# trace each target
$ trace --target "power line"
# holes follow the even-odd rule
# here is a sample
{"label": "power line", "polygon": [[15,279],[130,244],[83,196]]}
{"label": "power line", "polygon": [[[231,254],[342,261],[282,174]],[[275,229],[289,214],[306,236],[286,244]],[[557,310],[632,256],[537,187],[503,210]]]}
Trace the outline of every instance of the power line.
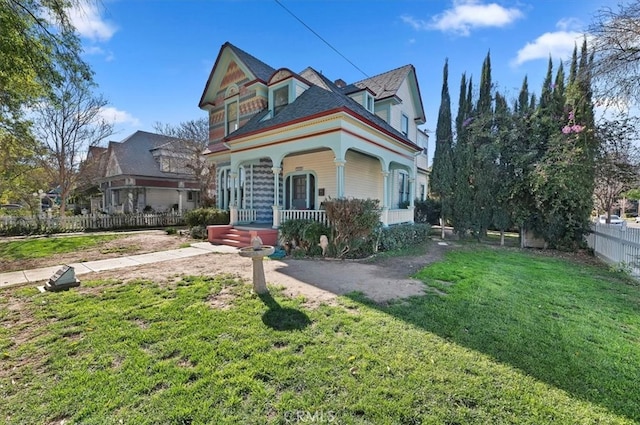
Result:
{"label": "power line", "polygon": [[350,64],[367,78],[370,78],[368,74],[366,73],[339,51],[319,34],[308,25],[305,22],[286,7],[278,0],[273,0],[281,7],[298,21],[311,32],[329,47]]}

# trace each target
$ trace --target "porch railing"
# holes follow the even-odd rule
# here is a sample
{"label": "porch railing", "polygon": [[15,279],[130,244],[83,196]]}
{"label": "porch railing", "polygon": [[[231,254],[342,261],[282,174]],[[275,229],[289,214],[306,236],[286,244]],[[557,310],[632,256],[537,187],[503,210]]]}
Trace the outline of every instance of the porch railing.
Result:
{"label": "porch railing", "polygon": [[387,221],[385,224],[389,225],[394,224],[413,222],[414,218],[414,209],[391,209],[387,211]]}
{"label": "porch railing", "polygon": [[288,220],[297,219],[304,219],[316,221],[320,222],[328,226],[328,222],[325,210],[279,210],[280,217],[279,223],[282,223]]}
{"label": "porch railing", "polygon": [[257,218],[257,210],[253,209],[239,209],[238,211],[238,215],[237,219],[239,223],[251,223],[256,222]]}

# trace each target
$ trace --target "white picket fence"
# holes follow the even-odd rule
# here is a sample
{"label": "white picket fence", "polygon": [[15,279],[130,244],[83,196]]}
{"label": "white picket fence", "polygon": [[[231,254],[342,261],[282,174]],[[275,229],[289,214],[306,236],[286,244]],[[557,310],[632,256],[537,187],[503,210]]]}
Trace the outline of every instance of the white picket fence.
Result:
{"label": "white picket fence", "polygon": [[592,227],[592,232],[587,237],[587,241],[589,248],[593,249],[596,256],[611,264],[618,264],[623,265],[629,268],[633,276],[640,277],[640,228],[630,228],[632,227],[596,223]]}
{"label": "white picket fence", "polygon": [[175,226],[184,225],[184,217],[180,214],[176,212],[167,212],[169,213],[139,214],[117,214],[113,215],[99,214],[93,214],[62,217],[28,217],[0,216],[0,234],[7,234],[9,230],[16,227],[48,229],[56,229],[66,232],[92,230],[106,230],[132,228],[141,228]]}

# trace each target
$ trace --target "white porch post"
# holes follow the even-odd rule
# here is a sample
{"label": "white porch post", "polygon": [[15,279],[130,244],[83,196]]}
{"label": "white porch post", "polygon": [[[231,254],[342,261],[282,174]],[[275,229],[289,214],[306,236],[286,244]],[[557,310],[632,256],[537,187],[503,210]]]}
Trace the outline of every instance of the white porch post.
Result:
{"label": "white porch post", "polygon": [[411,212],[411,220],[412,224],[414,222],[415,198],[415,192],[416,180],[414,177],[410,177],[412,178],[409,178],[409,204],[408,208]]}
{"label": "white porch post", "polygon": [[180,215],[183,209],[183,192],[180,190],[178,190],[178,211],[177,211]]}
{"label": "white porch post", "polygon": [[279,228],[280,222],[279,209],[280,199],[279,192],[280,194],[279,183],[279,176],[280,178],[281,167],[277,167],[273,166],[272,170],[274,177],[274,200],[273,207],[272,227],[275,229]]}
{"label": "white porch post", "polygon": [[382,172],[383,178],[383,194],[381,215],[380,220],[385,227],[388,226],[388,221],[389,199],[389,178],[390,174],[387,170]]}
{"label": "white porch post", "polygon": [[238,208],[236,202],[236,190],[235,185],[237,176],[237,172],[230,172],[229,175],[231,185],[230,196],[229,211],[230,209],[230,225],[234,225],[238,223]]}
{"label": "white porch post", "polygon": [[236,187],[237,173],[233,171],[229,173],[230,184],[231,186],[230,195],[230,200],[229,205],[232,206],[236,206]]}
{"label": "white porch post", "polygon": [[345,182],[344,179],[344,168],[346,161],[342,159],[334,159],[334,163],[336,166],[336,174],[337,198],[341,198],[344,197]]}

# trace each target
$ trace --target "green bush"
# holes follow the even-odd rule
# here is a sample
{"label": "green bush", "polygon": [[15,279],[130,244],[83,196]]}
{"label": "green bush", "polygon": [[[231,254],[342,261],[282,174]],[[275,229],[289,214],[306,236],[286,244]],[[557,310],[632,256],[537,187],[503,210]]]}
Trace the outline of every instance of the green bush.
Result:
{"label": "green bush", "polygon": [[212,208],[200,208],[188,211],[184,215],[185,222],[189,227],[200,226],[228,224],[230,219],[228,211]]}
{"label": "green bush", "polygon": [[423,201],[415,201],[414,220],[417,223],[428,223],[432,225],[439,225],[439,221],[441,214],[441,201],[429,198]]}
{"label": "green bush", "polygon": [[370,236],[379,224],[380,216],[379,201],[375,199],[330,199],[324,202],[327,217],[333,229],[332,242],[337,257],[347,257],[352,258],[370,255],[374,249],[370,242]]}
{"label": "green bush", "polygon": [[331,236],[331,229],[325,225],[316,221],[304,219],[293,219],[282,223],[279,228],[281,240],[285,243],[291,243],[296,246],[303,248],[305,253],[309,255],[319,255],[322,251],[318,245],[321,235],[326,235],[329,239]]}
{"label": "green bush", "polygon": [[195,225],[197,226],[192,226],[190,229],[190,234],[192,238],[197,239],[207,239],[207,231],[205,226],[199,225]]}
{"label": "green bush", "polygon": [[166,235],[173,235],[177,234],[177,229],[174,227],[169,227],[165,228]]}
{"label": "green bush", "polygon": [[402,224],[386,227],[381,227],[377,233],[376,243],[378,251],[394,251],[404,249],[424,243],[428,239],[431,227],[429,224],[419,223],[414,224]]}

